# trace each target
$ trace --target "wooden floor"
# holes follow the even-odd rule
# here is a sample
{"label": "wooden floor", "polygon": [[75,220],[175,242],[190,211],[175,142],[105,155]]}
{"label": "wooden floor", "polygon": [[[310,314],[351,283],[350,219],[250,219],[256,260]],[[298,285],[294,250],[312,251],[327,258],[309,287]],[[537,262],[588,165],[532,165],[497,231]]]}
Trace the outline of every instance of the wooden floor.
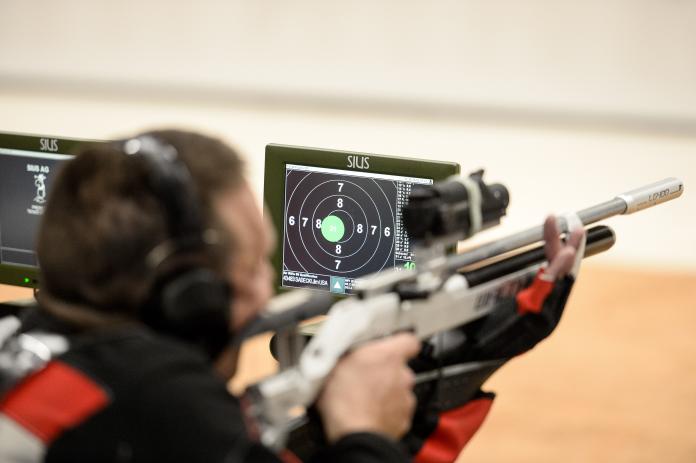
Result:
{"label": "wooden floor", "polygon": [[[497,392],[498,396],[484,426],[460,457],[458,462],[613,462],[696,462],[696,275],[653,273],[629,269],[593,266],[590,262],[583,270],[560,325],[552,337],[528,353],[510,362],[487,383],[486,389]],[[231,386],[239,391],[246,384],[273,371],[274,365],[267,349],[267,338],[251,340],[243,349],[240,370]],[[0,299],[29,296],[27,291],[0,286]]]}
{"label": "wooden floor", "polygon": [[458,461],[489,462],[696,462],[696,275],[666,275],[589,266],[582,272],[561,324],[551,338],[507,365],[489,381],[488,388],[499,394],[487,422]]}

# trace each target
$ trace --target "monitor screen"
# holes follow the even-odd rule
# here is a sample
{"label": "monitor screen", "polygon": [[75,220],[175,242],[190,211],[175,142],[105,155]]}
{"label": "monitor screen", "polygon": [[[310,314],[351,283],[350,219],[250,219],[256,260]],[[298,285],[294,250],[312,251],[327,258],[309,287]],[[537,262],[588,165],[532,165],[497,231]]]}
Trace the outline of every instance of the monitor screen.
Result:
{"label": "monitor screen", "polygon": [[[407,202],[412,186],[416,184],[428,184],[458,172],[457,164],[397,158],[368,154],[353,154],[349,159],[346,152],[270,145],[267,150],[266,195],[267,206],[272,212],[280,210],[282,214],[273,214],[279,236],[277,266],[280,288],[306,288],[329,291],[336,294],[351,294],[357,279],[382,270],[394,268],[411,268],[415,265],[412,246],[403,225],[402,209]],[[282,167],[282,188],[269,197],[269,168],[277,167]],[[433,171],[431,167],[439,167],[442,171]]]}
{"label": "monitor screen", "polygon": [[72,157],[71,153],[80,141],[37,136],[13,134],[0,134],[0,283],[32,287],[37,287],[38,264],[35,249],[35,244],[39,225],[50,189],[61,164]]}
{"label": "monitor screen", "polygon": [[41,153],[0,148],[0,263],[34,267],[38,265],[34,248],[39,223],[47,198],[47,194],[59,164],[71,156],[66,155]]}
{"label": "monitor screen", "polygon": [[407,200],[413,184],[433,184],[432,179],[393,175],[368,173],[291,164],[287,164],[284,207],[286,219],[283,241],[283,262],[282,285],[286,287],[304,287],[329,290],[338,293],[350,293],[356,278],[388,268],[413,266],[413,256],[409,240],[403,226],[401,211]]}

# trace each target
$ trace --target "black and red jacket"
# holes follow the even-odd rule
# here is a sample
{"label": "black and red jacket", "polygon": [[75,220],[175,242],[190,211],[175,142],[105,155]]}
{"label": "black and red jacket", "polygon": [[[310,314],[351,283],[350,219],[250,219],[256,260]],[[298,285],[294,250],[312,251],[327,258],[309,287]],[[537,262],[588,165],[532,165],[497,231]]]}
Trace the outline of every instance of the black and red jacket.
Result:
{"label": "black and red jacket", "polygon": [[[228,392],[225,382],[214,374],[209,359],[192,347],[156,334],[142,327],[128,326],[84,334],[62,330],[72,342],[71,348],[25,379],[0,400],[0,461],[7,463],[21,462],[72,463],[81,462],[118,463],[133,462],[282,462],[281,458],[248,437],[237,399]],[[350,435],[312,455],[312,461],[351,462],[404,462],[409,460],[398,444],[380,436],[366,433]],[[41,314],[33,324],[34,331],[45,323],[55,333],[56,322]],[[284,461],[296,461],[291,457]]]}

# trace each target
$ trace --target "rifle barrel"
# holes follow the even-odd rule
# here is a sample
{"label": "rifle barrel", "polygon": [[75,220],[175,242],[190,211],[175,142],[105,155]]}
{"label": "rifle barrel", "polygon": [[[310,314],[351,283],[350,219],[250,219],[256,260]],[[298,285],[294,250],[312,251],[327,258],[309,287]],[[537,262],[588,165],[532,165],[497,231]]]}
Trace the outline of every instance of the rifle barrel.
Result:
{"label": "rifle barrel", "polygon": [[[668,178],[619,195],[613,199],[590,207],[576,213],[585,226],[616,215],[630,214],[679,197],[683,191],[683,182],[676,178]],[[476,248],[470,251],[450,257],[446,265],[451,272],[478,262],[507,253],[543,240],[543,226],[536,226],[504,238]],[[563,233],[568,233],[568,227],[564,218],[559,218],[559,227]]]}
{"label": "rifle barrel", "polygon": [[[544,245],[541,245],[534,248],[506,258],[502,260],[470,270],[464,270],[459,272],[465,277],[470,287],[476,286],[518,271],[524,268],[541,263],[546,260]],[[607,226],[600,225],[591,228],[587,231],[587,235],[585,252],[583,257],[586,258],[605,251],[611,248],[615,242],[616,236],[611,228]]]}

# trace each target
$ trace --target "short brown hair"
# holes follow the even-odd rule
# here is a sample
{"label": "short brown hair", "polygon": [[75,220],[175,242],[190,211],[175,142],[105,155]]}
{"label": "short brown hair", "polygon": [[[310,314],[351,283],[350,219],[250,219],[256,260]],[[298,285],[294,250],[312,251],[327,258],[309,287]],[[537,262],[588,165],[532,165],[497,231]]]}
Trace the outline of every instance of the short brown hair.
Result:
{"label": "short brown hair", "polygon": [[[148,185],[148,163],[138,162],[123,153],[123,141],[104,144],[92,144],[81,149],[74,158],[63,166],[52,188],[39,232],[37,248],[41,271],[41,291],[62,302],[86,305],[95,310],[116,315],[135,315],[153,283],[153,270],[146,262],[146,257],[155,247],[168,239],[168,216],[161,201]],[[190,172],[205,227],[218,228],[212,204],[215,195],[243,184],[242,162],[234,150],[218,139],[191,132],[175,130],[156,130],[139,135],[150,135],[174,147]]]}

